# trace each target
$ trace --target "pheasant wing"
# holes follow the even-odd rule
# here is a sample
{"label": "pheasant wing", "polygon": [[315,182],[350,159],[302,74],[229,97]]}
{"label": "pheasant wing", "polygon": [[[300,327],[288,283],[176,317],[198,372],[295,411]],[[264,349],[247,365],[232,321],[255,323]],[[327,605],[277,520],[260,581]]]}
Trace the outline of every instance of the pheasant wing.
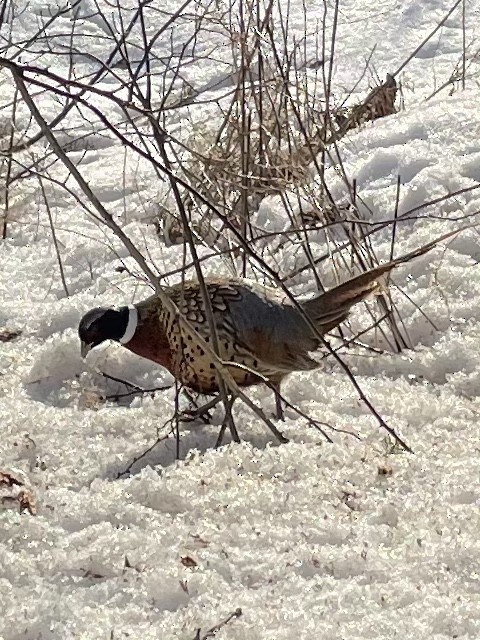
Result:
{"label": "pheasant wing", "polygon": [[292,305],[282,299],[276,291],[259,286],[251,287],[242,284],[241,299],[230,301],[228,318],[224,316],[223,324],[229,334],[234,335],[238,347],[243,351],[251,354],[254,368],[268,377],[280,373],[287,373],[298,370],[309,370],[317,368],[320,364],[308,354],[318,348],[318,341],[313,335],[301,312]]}

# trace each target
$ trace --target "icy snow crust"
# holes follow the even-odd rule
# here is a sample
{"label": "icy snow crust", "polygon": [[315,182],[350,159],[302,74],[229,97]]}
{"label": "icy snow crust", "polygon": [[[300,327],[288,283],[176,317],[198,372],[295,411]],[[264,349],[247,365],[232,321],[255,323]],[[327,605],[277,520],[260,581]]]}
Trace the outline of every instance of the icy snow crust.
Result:
{"label": "icy snow crust", "polygon": [[[304,411],[339,428],[361,432],[364,442],[337,435],[333,445],[322,444],[320,436],[288,410],[284,430],[292,443],[280,447],[270,442],[264,428],[239,402],[235,413],[244,443],[213,450],[217,427],[183,427],[181,435],[182,461],[176,463],[174,440],[162,442],[126,476],[117,477],[154,440],[173,410],[173,390],[121,404],[96,404],[96,392],[116,393],[121,387],[98,376],[98,368],[148,388],[171,380],[166,372],[112,344],[91,353],[87,363],[81,362],[76,326],[81,315],[92,306],[127,303],[142,298],[148,291],[125,274],[114,271],[122,259],[135,270],[122,247],[94,223],[58,187],[48,186],[71,297],[64,296],[44,208],[37,196],[38,183],[26,181],[7,240],[0,245],[0,327],[24,331],[19,339],[0,345],[1,472],[13,468],[24,473],[37,501],[38,516],[1,511],[0,542],[0,636],[1,640],[190,639],[199,626],[204,632],[240,606],[244,615],[220,631],[217,637],[234,640],[442,639],[480,637],[479,516],[480,271],[478,234],[472,231],[395,272],[394,280],[434,321],[436,329],[398,292],[397,301],[417,349],[397,355],[347,357],[369,399],[414,449],[415,455],[395,455],[340,369],[329,361],[320,371],[291,375],[284,394]],[[448,192],[473,186],[480,180],[480,95],[471,82],[468,90],[423,101],[450,75],[461,54],[461,17],[459,11],[408,66],[404,74],[406,110],[356,131],[340,144],[345,169],[379,220],[393,215],[397,174],[402,178],[400,213]],[[335,87],[352,87],[371,48],[377,45],[373,60],[381,77],[397,68],[451,6],[441,0],[368,3],[350,0],[341,3]],[[175,268],[182,260],[182,248],[162,246],[145,220],[163,186],[153,181],[148,164],[124,162],[122,149],[106,134],[91,139],[82,169],[92,187],[140,247],[146,248],[162,273]],[[473,214],[480,209],[480,191],[472,191],[427,211],[440,219],[406,224],[399,230],[398,255],[456,226],[444,219]],[[218,46],[215,62],[191,65],[189,80],[197,87],[216,87],[227,68],[228,48],[217,42],[201,44]],[[258,213],[266,228],[283,228],[279,201],[270,197]],[[54,4],[32,0],[16,29],[33,32],[38,14]],[[467,3],[467,42],[478,40],[480,2]],[[85,29],[99,37],[103,26],[88,18],[94,6],[84,1]],[[290,5],[290,26],[303,31],[301,2]],[[274,407],[270,392],[258,387],[251,396],[269,411]],[[342,198],[344,186],[332,167],[326,174],[335,197]],[[389,231],[375,239],[379,256],[389,259]],[[322,2],[306,3],[311,26],[323,14]],[[229,273],[220,260],[207,262],[207,273]],[[89,38],[89,51],[102,58],[102,39]],[[297,292],[314,291],[308,276],[296,280]],[[369,321],[366,311],[358,308],[353,319],[360,327]],[[12,87],[1,80],[2,102],[7,100]],[[56,107],[42,97],[38,106],[53,113]],[[51,57],[52,68],[62,73],[62,58]],[[208,107],[197,107],[195,116],[208,118]],[[179,112],[179,132],[189,128]],[[284,255],[285,272],[293,266]],[[91,135],[84,120],[76,123]]]}

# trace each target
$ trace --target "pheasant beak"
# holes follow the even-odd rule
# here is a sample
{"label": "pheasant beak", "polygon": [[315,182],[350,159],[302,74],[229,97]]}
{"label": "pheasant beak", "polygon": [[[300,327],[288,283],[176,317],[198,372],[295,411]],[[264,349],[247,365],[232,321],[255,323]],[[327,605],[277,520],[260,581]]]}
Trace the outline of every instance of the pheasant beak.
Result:
{"label": "pheasant beak", "polygon": [[83,341],[81,341],[81,357],[84,359],[92,348],[93,346],[93,344],[89,344]]}

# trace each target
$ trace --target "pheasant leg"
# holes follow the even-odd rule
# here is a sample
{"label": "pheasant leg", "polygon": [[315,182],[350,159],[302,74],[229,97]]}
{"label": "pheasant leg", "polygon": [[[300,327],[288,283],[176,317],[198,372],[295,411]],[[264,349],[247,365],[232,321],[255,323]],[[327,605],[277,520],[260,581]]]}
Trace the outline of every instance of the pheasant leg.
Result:
{"label": "pheasant leg", "polygon": [[218,448],[222,444],[225,432],[229,428],[233,441],[239,443],[240,439],[233,419],[232,410],[233,404],[236,398],[232,395],[228,395],[225,404],[225,415],[222,426],[219,433],[215,447]]}
{"label": "pheasant leg", "polygon": [[284,421],[285,418],[282,403],[280,391],[280,383],[272,383],[275,399],[275,415],[278,420]]}

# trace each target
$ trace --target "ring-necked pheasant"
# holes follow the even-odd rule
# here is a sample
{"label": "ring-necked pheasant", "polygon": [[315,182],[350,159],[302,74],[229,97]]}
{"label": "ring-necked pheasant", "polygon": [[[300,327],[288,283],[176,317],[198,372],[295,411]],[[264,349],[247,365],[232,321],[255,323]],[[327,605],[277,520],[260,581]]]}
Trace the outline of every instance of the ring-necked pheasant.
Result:
{"label": "ring-necked pheasant", "polygon": [[[363,300],[378,287],[378,279],[399,264],[425,253],[440,241],[454,234],[450,233],[409,254],[361,274],[334,288],[311,299],[298,301],[299,309],[282,291],[241,279],[206,279],[206,285],[211,303],[218,340],[219,356],[223,362],[232,362],[242,366],[231,366],[230,371],[239,387],[262,383],[255,370],[266,378],[278,389],[283,378],[291,372],[316,369],[320,364],[309,354],[319,348],[322,342],[306,321],[304,313],[322,337],[346,319],[352,306]],[[117,309],[97,308],[90,310],[79,323],[82,356],[85,357],[89,350],[109,339],[119,342],[132,352],[166,367],[172,375],[187,387],[204,394],[218,392],[216,369],[210,357],[196,341],[194,335],[180,328],[178,322],[163,307],[159,298],[155,295],[139,303]],[[191,325],[211,345],[211,337],[200,286],[195,280],[164,289]],[[277,397],[277,414],[281,410]]]}

